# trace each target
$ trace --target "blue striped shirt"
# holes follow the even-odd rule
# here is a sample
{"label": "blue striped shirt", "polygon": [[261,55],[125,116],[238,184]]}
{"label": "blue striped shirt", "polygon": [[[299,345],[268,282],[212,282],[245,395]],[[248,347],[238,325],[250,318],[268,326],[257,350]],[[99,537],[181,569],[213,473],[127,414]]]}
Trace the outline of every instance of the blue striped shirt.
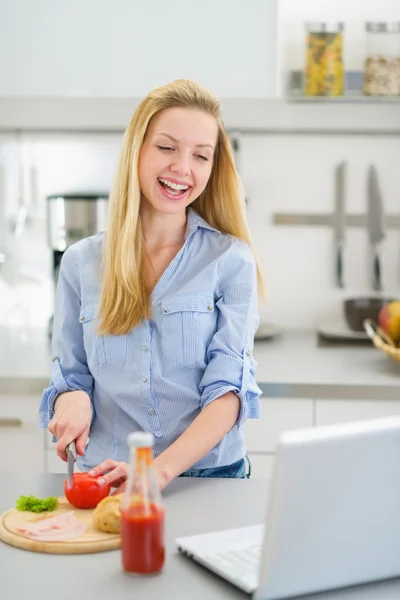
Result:
{"label": "blue striped shirt", "polygon": [[46,428],[53,415],[53,405],[59,393],[82,389],[90,396],[93,412],[89,443],[84,456],[78,459],[79,468],[86,471],[107,458],[128,461],[127,435],[133,431],[151,431],[155,437],[154,456],[159,455],[179,437],[207,405],[227,392],[232,391],[240,398],[240,413],[236,424],[212,450],[191,468],[211,468],[230,464],[244,457],[246,451],[243,429],[244,419],[258,417],[261,391],[255,381],[256,363],[252,355],[254,336],[258,323],[256,268],[253,254],[248,244],[237,238],[220,232],[209,225],[193,209],[189,209],[184,245],[163,273],[151,294],[152,318],[143,321],[126,335],[97,335],[100,288],[99,271],[101,249],[104,233],[86,238],[70,246],[62,256],[57,288],[52,343],[52,377],[49,387],[44,390],[39,409],[39,424]]}

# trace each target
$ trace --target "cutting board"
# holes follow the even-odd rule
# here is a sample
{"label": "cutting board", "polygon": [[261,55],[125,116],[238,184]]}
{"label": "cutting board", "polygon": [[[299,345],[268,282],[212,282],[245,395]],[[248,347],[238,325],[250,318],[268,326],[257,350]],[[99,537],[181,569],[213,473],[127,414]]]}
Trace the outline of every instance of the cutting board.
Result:
{"label": "cutting board", "polygon": [[[98,531],[92,524],[93,509],[76,509],[69,504],[65,497],[59,497],[59,507],[53,511],[39,514],[25,511],[20,511],[15,508],[9,510],[0,516],[0,539],[10,545],[23,549],[35,552],[62,554],[72,554],[93,553],[114,550],[120,548],[121,542],[120,534],[115,534]],[[17,529],[29,523],[33,523],[47,517],[56,516],[70,511],[73,510],[75,517],[86,524],[88,528],[82,536],[70,540],[49,542],[33,540],[18,533]]]}

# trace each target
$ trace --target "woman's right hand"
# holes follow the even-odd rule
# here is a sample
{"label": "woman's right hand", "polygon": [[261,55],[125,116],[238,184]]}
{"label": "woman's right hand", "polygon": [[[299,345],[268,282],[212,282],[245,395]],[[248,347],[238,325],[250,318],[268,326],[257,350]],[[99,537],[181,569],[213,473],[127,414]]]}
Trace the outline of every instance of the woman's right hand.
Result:
{"label": "woman's right hand", "polygon": [[56,450],[58,455],[63,461],[67,461],[66,446],[72,441],[76,440],[76,447],[78,455],[84,455],[92,417],[92,410],[89,395],[82,391],[73,391],[60,394],[56,401],[55,408],[55,413],[48,426],[48,430],[57,438]]}

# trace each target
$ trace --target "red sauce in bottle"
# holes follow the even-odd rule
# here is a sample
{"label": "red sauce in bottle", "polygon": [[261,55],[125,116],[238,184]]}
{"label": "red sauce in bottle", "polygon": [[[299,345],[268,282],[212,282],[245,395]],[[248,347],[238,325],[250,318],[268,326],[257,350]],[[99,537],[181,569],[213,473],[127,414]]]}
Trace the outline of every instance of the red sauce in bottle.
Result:
{"label": "red sauce in bottle", "polygon": [[147,574],[159,572],[163,567],[165,559],[164,532],[164,508],[153,503],[147,509],[142,503],[130,505],[127,509],[121,511],[121,539],[122,561],[123,569],[128,572],[142,574]]}

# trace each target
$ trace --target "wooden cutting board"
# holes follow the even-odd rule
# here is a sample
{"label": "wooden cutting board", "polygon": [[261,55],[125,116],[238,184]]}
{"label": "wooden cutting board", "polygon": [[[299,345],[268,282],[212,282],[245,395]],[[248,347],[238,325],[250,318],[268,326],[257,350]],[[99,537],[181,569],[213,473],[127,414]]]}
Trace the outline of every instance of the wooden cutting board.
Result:
{"label": "wooden cutting board", "polygon": [[[39,514],[25,511],[20,511],[15,508],[9,510],[0,516],[0,539],[10,545],[23,549],[36,552],[60,554],[70,554],[93,553],[114,550],[120,548],[121,542],[120,534],[115,534],[98,531],[93,525],[92,520],[93,509],[77,509],[71,506],[64,496],[59,498],[59,507],[53,511]],[[33,523],[47,517],[56,516],[70,511],[73,510],[75,517],[87,525],[87,529],[82,536],[70,540],[49,542],[33,540],[18,533],[17,529],[22,527],[28,523]]]}

